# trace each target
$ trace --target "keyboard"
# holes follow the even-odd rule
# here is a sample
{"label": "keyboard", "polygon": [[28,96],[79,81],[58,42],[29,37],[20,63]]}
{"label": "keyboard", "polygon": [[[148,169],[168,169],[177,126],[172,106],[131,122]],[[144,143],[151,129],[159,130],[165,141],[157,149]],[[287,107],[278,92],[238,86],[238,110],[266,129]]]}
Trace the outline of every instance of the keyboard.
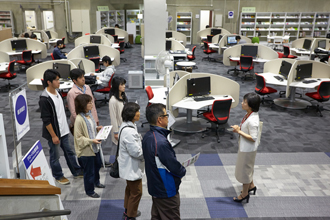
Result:
{"label": "keyboard", "polygon": [[213,96],[207,96],[203,97],[196,97],[195,96],[194,101],[198,101],[196,102],[201,101],[211,100],[215,99]]}
{"label": "keyboard", "polygon": [[298,51],[307,51],[304,49],[298,49]]}
{"label": "keyboard", "polygon": [[214,44],[215,46],[219,46],[219,44]]}
{"label": "keyboard", "polygon": [[273,77],[280,81],[283,81],[284,79],[282,77],[278,76],[275,76]]}
{"label": "keyboard", "polygon": [[302,82],[306,84],[317,82],[317,80],[303,80]]}

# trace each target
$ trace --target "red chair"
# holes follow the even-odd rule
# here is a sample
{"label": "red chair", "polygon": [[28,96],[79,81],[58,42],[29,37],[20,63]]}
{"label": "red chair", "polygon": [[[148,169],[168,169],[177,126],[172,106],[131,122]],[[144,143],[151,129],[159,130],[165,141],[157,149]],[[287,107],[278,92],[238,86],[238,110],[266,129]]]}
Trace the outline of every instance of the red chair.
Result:
{"label": "red chair", "polygon": [[284,52],[284,53],[277,52],[280,59],[281,58],[286,58],[293,59],[297,58],[297,56],[291,55],[290,52],[290,48],[287,46],[283,46]]}
{"label": "red chair", "polygon": [[100,70],[100,57],[93,57],[88,59],[93,62],[94,62],[95,66],[95,72],[99,72]]}
{"label": "red chair", "polygon": [[253,61],[253,57],[251,56],[240,56],[240,72],[241,70],[244,74],[244,76],[240,79],[245,80],[247,79],[247,73],[253,69],[254,67]]}
{"label": "red chair", "polygon": [[203,52],[209,56],[202,58],[202,60],[208,60],[210,62],[211,60],[214,61],[216,60],[214,58],[210,58],[209,55],[209,54],[216,53],[218,52],[215,50],[210,49],[208,43],[206,42],[204,42],[204,48]]}
{"label": "red chair", "polygon": [[[266,94],[269,98],[269,94],[276,93],[277,91],[277,90],[270,87],[267,87],[266,84],[265,80],[263,76],[259,75],[256,72],[256,81],[255,92],[260,95],[262,96],[261,102],[263,105],[265,100],[264,97]],[[271,102],[273,103],[272,99]]]}
{"label": "red chair", "polygon": [[[126,42],[122,41],[120,42],[119,43],[119,47],[121,48],[117,49],[120,51],[120,54],[124,53],[124,49],[125,43]],[[128,60],[126,58],[122,58],[121,56],[120,60],[123,60],[121,61],[125,62]]]}
{"label": "red chair", "polygon": [[109,97],[108,99],[106,95],[109,94],[111,87],[112,80],[115,74],[116,73],[113,73],[108,83],[108,87],[105,87],[101,89],[96,90],[95,92],[101,93],[105,95],[104,99],[99,100],[95,100],[95,102],[98,102],[105,103],[105,104],[109,102]]}
{"label": "red chair", "polygon": [[192,54],[191,55],[187,55],[187,59],[190,61],[195,60],[195,52],[196,46],[194,46],[192,50]]}
{"label": "red chair", "polygon": [[90,35],[90,33],[85,33],[85,35]]}
{"label": "red chair", "polygon": [[63,48],[66,48],[65,43],[65,37],[62,38],[63,44]]}
{"label": "red chair", "polygon": [[21,65],[25,65],[30,66],[33,60],[32,57],[32,51],[30,50],[24,50],[22,53],[22,60],[17,60],[16,63],[19,63]]}
{"label": "red chair", "polygon": [[[307,93],[306,92],[306,96],[307,96],[315,100],[319,103],[327,101],[329,101],[330,97],[330,81],[322,81],[317,90],[317,92]],[[330,110],[326,109],[318,104],[317,103],[316,110],[316,111],[320,113],[320,117],[323,117],[322,112],[323,110],[330,111]],[[310,108],[310,106],[307,107]]]}
{"label": "red chair", "polygon": [[15,88],[19,85],[12,85],[10,84],[10,80],[11,80],[17,77],[17,75],[14,71],[15,60],[14,60],[10,62],[8,68],[8,72],[6,72],[0,73],[0,78],[7,80],[8,80],[8,84],[6,86],[2,86],[1,89],[5,88],[8,92],[11,88]]}
{"label": "red chair", "polygon": [[[220,143],[220,136],[219,131],[222,131],[222,133],[226,134],[226,133],[231,135],[231,140],[233,137],[233,132],[228,132],[225,127],[229,127],[227,123],[229,118],[231,105],[232,103],[232,99],[226,99],[222,100],[215,100],[213,103],[212,108],[210,112],[206,112],[202,115],[210,122],[216,125],[216,130],[217,142]],[[204,138],[206,133],[210,131],[212,127],[210,127],[202,134],[202,138]]]}
{"label": "red chair", "polygon": [[[154,94],[151,87],[149,86],[148,85],[145,89],[146,92],[148,97],[148,101],[150,101],[154,96]],[[147,122],[143,122],[141,125],[142,128],[144,126],[142,125],[149,123]],[[151,105],[152,104],[148,102],[147,107]]]}
{"label": "red chair", "polygon": [[55,60],[53,53],[50,54],[52,58],[52,60]]}

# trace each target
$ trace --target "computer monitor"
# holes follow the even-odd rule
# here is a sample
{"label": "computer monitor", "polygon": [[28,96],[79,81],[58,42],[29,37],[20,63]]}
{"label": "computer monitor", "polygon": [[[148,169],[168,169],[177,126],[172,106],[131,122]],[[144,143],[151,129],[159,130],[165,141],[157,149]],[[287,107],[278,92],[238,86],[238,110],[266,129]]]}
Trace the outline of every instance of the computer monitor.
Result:
{"label": "computer monitor", "polygon": [[90,36],[90,43],[101,44],[101,36]]}
{"label": "computer monitor", "polygon": [[105,29],[104,32],[105,34],[114,35],[115,35],[115,29]]}
{"label": "computer monitor", "polygon": [[41,40],[42,39],[41,34],[40,32],[33,32],[34,35],[36,35],[37,39]]}
{"label": "computer monitor", "polygon": [[49,39],[53,39],[52,38],[50,31],[45,31],[45,32],[47,35]]}
{"label": "computer monitor", "polygon": [[166,38],[172,38],[172,32],[166,32]]}
{"label": "computer monitor", "polygon": [[318,47],[321,48],[326,49],[326,40],[322,40],[318,41]]}
{"label": "computer monitor", "polygon": [[297,71],[295,80],[300,81],[298,80],[302,80],[306,78],[311,78],[312,74],[312,71],[313,63],[309,63],[305,64],[302,64],[298,65],[296,69]]}
{"label": "computer monitor", "polygon": [[330,33],[327,33],[326,36],[326,38],[330,39]]}
{"label": "computer monitor", "polygon": [[11,42],[12,50],[15,51],[22,51],[27,49],[27,47],[26,40],[24,39],[20,39],[16,40],[12,40]]}
{"label": "computer monitor", "polygon": [[311,44],[312,41],[308,39],[305,39],[304,41],[303,48],[307,50],[310,50]]}
{"label": "computer monitor", "polygon": [[85,46],[84,48],[84,52],[85,58],[88,58],[99,57],[100,55],[98,46]]}
{"label": "computer monitor", "polygon": [[64,80],[70,79],[70,74],[71,66],[70,64],[60,63],[53,63],[53,69],[58,71],[61,77],[61,78],[66,79]]}
{"label": "computer monitor", "polygon": [[227,36],[227,45],[232,45],[237,44],[236,36]]}
{"label": "computer monitor", "polygon": [[211,93],[210,81],[210,77],[202,77],[200,78],[193,78],[187,79],[187,96],[189,97],[196,96],[200,96],[207,95]]}
{"label": "computer monitor", "polygon": [[281,68],[280,66],[279,74],[282,75],[286,80],[287,78],[291,68],[292,64],[286,61],[282,61]]}
{"label": "computer monitor", "polygon": [[85,71],[84,68],[84,66],[82,60],[80,60],[78,64],[78,68],[84,71]]}
{"label": "computer monitor", "polygon": [[250,45],[242,45],[241,48],[241,55],[244,56],[251,56],[255,58],[257,57],[258,50],[258,46]]}
{"label": "computer monitor", "polygon": [[166,51],[172,50],[171,49],[172,45],[172,41],[170,40],[166,40]]}
{"label": "computer monitor", "polygon": [[173,85],[175,85],[175,84],[180,78],[177,72],[176,71],[174,78]]}
{"label": "computer monitor", "polygon": [[221,29],[211,29],[211,35],[214,35],[212,36],[216,35],[221,34]]}

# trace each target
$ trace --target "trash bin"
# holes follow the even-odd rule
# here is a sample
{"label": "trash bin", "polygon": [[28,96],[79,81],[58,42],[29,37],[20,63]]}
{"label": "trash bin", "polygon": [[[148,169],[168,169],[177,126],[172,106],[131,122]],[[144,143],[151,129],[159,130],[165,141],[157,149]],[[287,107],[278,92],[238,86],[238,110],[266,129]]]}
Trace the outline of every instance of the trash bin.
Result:
{"label": "trash bin", "polygon": [[139,35],[137,35],[135,39],[135,44],[141,44],[141,36]]}
{"label": "trash bin", "polygon": [[130,44],[134,44],[133,35],[134,34],[129,34],[128,36],[128,40]]}

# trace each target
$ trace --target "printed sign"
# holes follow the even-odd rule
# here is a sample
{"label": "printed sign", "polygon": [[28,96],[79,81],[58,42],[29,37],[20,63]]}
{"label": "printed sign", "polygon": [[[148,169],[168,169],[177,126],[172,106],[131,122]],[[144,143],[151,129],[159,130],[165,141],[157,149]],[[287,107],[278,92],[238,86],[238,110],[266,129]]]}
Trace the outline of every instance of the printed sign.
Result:
{"label": "printed sign", "polygon": [[234,18],[234,11],[228,11],[228,18],[231,18],[229,19]]}
{"label": "printed sign", "polygon": [[14,114],[16,129],[17,140],[19,141],[30,129],[28,114],[27,102],[26,97],[26,90],[24,89],[19,92],[15,94],[12,98],[13,104]]}
{"label": "printed sign", "polygon": [[109,11],[109,7],[107,6],[97,6],[98,11]]}
{"label": "printed sign", "polygon": [[245,13],[250,13],[248,12],[252,13],[255,13],[256,9],[255,7],[242,7],[242,12]]}

